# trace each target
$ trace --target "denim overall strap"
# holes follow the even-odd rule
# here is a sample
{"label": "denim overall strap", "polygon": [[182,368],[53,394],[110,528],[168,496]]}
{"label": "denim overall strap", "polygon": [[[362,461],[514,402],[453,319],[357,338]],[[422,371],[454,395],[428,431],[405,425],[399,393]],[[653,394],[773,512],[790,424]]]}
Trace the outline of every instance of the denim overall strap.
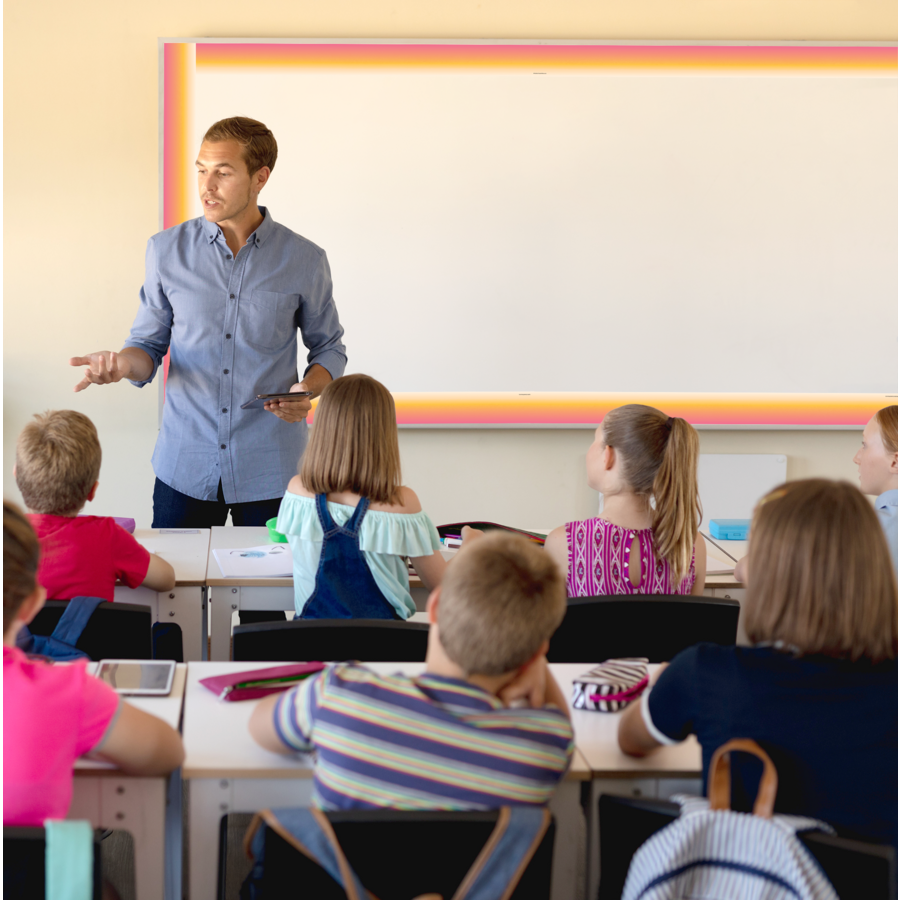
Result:
{"label": "denim overall strap", "polygon": [[316,509],[323,531],[323,540],[314,590],[303,608],[301,619],[368,618],[391,619],[399,618],[379,588],[359,546],[359,532],[369,505],[367,498],[361,498],[354,512],[344,527],[337,525],[327,509],[326,495],[320,493],[316,498]]}
{"label": "denim overall strap", "polygon": [[343,528],[345,534],[357,537],[364,517],[370,505],[368,498],[362,497],[359,501],[351,517]]}
{"label": "denim overall strap", "polygon": [[326,538],[336,532],[340,531],[340,527],[333,520],[327,507],[327,494],[317,494],[315,498],[317,514],[324,534]]}

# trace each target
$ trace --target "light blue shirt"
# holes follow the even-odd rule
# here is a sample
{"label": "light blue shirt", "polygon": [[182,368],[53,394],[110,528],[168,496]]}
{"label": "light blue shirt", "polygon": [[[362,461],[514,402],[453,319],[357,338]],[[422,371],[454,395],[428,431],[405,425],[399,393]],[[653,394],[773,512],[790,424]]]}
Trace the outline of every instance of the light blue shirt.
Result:
{"label": "light blue shirt", "polygon": [[894,489],[882,493],[876,498],[875,508],[886,537],[896,573],[898,565],[898,490]]}
{"label": "light blue shirt", "polygon": [[240,410],[240,406],[258,394],[288,391],[298,379],[296,329],[308,350],[307,367],[320,364],[336,379],[347,364],[342,330],[332,295],[331,273],[324,250],[278,223],[260,206],[264,219],[234,259],[218,226],[199,217],[154,235],[147,244],[145,281],[140,293],[140,307],[125,345],[143,349],[153,360],[153,372],[145,382],[132,382],[141,388],[152,380],[167,350],[171,356],[161,428],[152,459],[155,474],[164,484],[199,500],[216,500],[220,478],[226,503],[241,503],[282,497],[308,441],[306,422],[288,423],[262,409]]}

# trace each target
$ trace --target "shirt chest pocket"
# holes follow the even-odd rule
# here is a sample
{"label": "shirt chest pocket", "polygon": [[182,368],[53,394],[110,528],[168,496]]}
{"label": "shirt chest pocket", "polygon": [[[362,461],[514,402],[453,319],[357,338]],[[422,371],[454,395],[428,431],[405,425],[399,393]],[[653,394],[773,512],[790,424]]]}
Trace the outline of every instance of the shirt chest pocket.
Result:
{"label": "shirt chest pocket", "polygon": [[296,317],[300,302],[300,295],[258,290],[253,290],[249,299],[241,299],[238,316],[238,338],[247,344],[260,350],[273,351],[284,349],[296,342]]}

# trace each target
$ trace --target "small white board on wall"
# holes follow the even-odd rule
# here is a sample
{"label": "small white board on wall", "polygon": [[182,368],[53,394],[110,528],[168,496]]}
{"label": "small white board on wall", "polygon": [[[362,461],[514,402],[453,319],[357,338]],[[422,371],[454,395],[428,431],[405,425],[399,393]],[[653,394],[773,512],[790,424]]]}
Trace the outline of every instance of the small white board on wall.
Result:
{"label": "small white board on wall", "polygon": [[769,491],[786,480],[787,457],[782,454],[700,454],[698,470],[699,491],[703,509],[702,530],[708,533],[709,520],[719,518],[739,519],[751,517],[757,501]]}

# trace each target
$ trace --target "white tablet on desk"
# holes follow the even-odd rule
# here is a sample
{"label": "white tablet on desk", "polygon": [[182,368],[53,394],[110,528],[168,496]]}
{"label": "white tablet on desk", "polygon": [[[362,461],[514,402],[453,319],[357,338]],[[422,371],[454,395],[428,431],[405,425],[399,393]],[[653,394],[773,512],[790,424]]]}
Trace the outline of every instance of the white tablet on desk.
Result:
{"label": "white tablet on desk", "polygon": [[109,659],[100,661],[96,677],[108,684],[117,692],[124,695],[167,696],[171,691],[176,663],[170,660],[151,661],[147,660],[124,660]]}

